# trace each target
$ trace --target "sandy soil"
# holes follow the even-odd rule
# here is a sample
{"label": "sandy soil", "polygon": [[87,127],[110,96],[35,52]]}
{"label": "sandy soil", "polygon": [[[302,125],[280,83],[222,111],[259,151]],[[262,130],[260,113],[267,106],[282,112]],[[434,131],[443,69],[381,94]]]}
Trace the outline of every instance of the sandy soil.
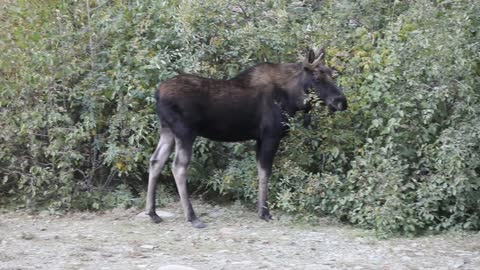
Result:
{"label": "sandy soil", "polygon": [[317,224],[308,225],[292,221],[291,217],[277,213],[277,219],[268,223],[256,218],[255,213],[239,205],[213,206],[195,200],[194,205],[208,227],[204,229],[195,229],[183,221],[179,203],[161,209],[175,215],[158,224],[150,223],[147,219],[137,215],[141,210],[135,209],[110,211],[106,213],[76,213],[59,216],[47,214],[30,215],[19,212],[0,213],[0,269],[157,269],[167,265],[182,265],[201,270],[230,269],[299,269],[303,270],[332,269],[480,269],[480,233],[454,233],[410,239],[402,238],[379,240],[371,232],[338,224],[322,218]]}

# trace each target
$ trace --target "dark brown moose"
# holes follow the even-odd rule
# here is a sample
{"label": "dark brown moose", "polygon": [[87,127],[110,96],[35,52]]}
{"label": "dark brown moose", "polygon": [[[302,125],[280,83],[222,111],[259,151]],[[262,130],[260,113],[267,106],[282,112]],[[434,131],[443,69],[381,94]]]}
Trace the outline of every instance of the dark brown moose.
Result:
{"label": "dark brown moose", "polygon": [[256,140],[256,154],[259,183],[257,209],[259,217],[268,221],[271,217],[267,204],[268,180],[272,170],[272,163],[280,141],[286,133],[288,117],[293,115],[298,111],[310,111],[310,104],[306,102],[309,90],[313,89],[318,96],[328,107],[331,112],[347,110],[347,101],[341,89],[337,87],[331,77],[333,71],[324,64],[324,52],[323,48],[316,53],[310,49],[306,58],[302,57],[300,63],[262,63],[247,69],[230,80],[217,80],[186,74],[182,74],[161,83],[155,95],[157,103],[156,108],[161,124],[161,134],[159,142],[150,160],[148,188],[146,210],[153,222],[158,223],[162,219],[155,213],[155,194],[157,179],[175,146],[175,156],[172,169],[186,219],[196,228],[202,228],[206,225],[197,217],[192,207],[187,190],[187,170],[191,159],[193,143],[198,135],[215,141],[234,142],[250,140]]}

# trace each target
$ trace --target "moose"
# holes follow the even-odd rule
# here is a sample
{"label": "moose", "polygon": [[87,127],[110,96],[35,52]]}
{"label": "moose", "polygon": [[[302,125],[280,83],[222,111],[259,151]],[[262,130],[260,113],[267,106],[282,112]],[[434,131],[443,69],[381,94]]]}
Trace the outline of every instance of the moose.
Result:
{"label": "moose", "polygon": [[196,215],[190,201],[187,189],[187,171],[192,155],[192,147],[196,138],[200,136],[211,140],[227,142],[237,142],[256,139],[256,155],[259,185],[257,208],[258,216],[268,222],[272,217],[267,206],[268,180],[272,171],[272,163],[280,142],[288,130],[287,121],[298,111],[310,112],[311,106],[307,96],[310,90],[314,91],[331,112],[347,110],[347,100],[341,89],[337,87],[332,78],[332,71],[324,62],[325,52],[322,48],[315,52],[310,48],[306,57],[301,56],[298,63],[261,63],[247,69],[231,79],[225,80],[211,79],[189,74],[180,74],[171,79],[162,82],[155,93],[157,114],[160,120],[161,132],[158,144],[150,160],[146,210],[152,222],[157,223],[162,221],[155,211],[155,201],[157,180],[174,147],[175,153],[172,170],[186,219],[196,228],[202,228],[206,226]]}

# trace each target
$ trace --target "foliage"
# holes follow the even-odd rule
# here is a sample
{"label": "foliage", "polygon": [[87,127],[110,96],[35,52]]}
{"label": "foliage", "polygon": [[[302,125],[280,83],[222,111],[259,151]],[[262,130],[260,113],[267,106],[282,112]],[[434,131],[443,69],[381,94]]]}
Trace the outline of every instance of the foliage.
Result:
{"label": "foliage", "polygon": [[[349,100],[349,110],[330,118],[317,103],[312,128],[301,128],[293,118],[290,135],[282,142],[271,181],[269,202],[276,208],[296,213],[333,215],[344,221],[377,230],[382,236],[394,233],[414,234],[451,228],[480,229],[480,187],[480,105],[479,95],[480,83],[480,6],[473,0],[445,1],[345,1],[234,1],[214,0],[192,1],[120,1],[86,0],[82,1],[5,1],[1,4],[0,117],[0,203],[26,207],[94,209],[141,204],[147,178],[148,160],[158,138],[158,123],[154,114],[153,92],[157,84],[181,71],[217,78],[229,78],[248,66],[262,61],[281,62],[294,61],[299,51],[309,46],[326,45],[328,64],[338,72],[338,84],[344,88]],[[190,175],[194,189],[212,191],[254,203],[256,198],[256,167],[251,142],[240,144],[222,144],[201,139],[196,142],[194,162]],[[171,190],[171,176],[167,167],[162,180],[162,194]]]}

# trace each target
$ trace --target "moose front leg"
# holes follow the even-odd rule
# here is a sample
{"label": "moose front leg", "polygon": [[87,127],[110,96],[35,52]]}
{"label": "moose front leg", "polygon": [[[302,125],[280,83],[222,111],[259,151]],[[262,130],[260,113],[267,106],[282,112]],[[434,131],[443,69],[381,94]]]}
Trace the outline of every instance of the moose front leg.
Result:
{"label": "moose front leg", "polygon": [[280,139],[278,138],[268,138],[257,141],[257,166],[259,182],[259,186],[257,208],[258,214],[261,219],[268,221],[273,218],[269,212],[267,200],[268,196],[268,180],[271,174],[272,170],[272,165],[275,153],[277,151]]}

